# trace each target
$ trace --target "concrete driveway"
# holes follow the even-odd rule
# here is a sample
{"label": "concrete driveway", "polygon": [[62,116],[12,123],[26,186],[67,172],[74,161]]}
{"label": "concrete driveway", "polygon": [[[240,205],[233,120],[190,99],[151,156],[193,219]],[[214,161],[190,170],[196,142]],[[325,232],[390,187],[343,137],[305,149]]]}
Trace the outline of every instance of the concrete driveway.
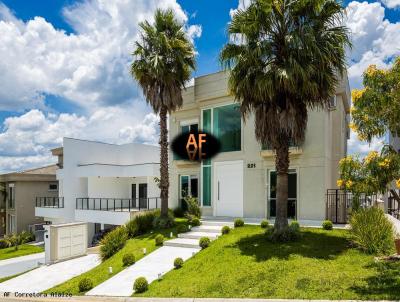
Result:
{"label": "concrete driveway", "polygon": [[4,260],[0,260],[0,278],[11,276],[25,272],[39,266],[39,263],[45,263],[45,256],[44,252],[40,253],[32,254]]}
{"label": "concrete driveway", "polygon": [[0,292],[9,292],[36,293],[44,291],[66,281],[87,271],[100,264],[100,259],[98,254],[90,254],[89,255],[65,261],[48,266],[44,265],[19,276],[4,282],[0,284]]}

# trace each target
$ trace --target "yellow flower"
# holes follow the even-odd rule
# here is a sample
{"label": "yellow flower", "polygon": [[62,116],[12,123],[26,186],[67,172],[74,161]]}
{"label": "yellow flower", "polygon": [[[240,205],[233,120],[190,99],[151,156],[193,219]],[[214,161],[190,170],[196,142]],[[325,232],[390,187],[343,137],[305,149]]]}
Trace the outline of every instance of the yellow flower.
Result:
{"label": "yellow flower", "polygon": [[377,151],[372,151],[366,156],[365,161],[368,164],[373,160],[379,156],[377,155],[379,155]]}
{"label": "yellow flower", "polygon": [[344,180],[340,179],[337,180],[337,185],[339,188],[343,187],[343,186],[345,182]]}
{"label": "yellow flower", "polygon": [[353,106],[350,108],[350,113],[353,114],[358,110]]}
{"label": "yellow flower", "polygon": [[361,98],[364,93],[366,89],[365,88],[363,89],[353,89],[352,94],[351,92],[352,99],[354,102]]}
{"label": "yellow flower", "polygon": [[388,168],[390,164],[391,160],[390,162],[390,159],[384,159],[384,161],[380,162],[378,165],[383,168]]}
{"label": "yellow flower", "polygon": [[364,141],[367,140],[367,136],[363,134],[359,133],[358,132],[357,136],[360,141]]}
{"label": "yellow flower", "polygon": [[349,123],[349,128],[354,131],[357,131],[358,128],[357,127],[354,123]]}
{"label": "yellow flower", "polygon": [[396,182],[397,189],[398,187],[400,190],[400,180],[399,178]]}
{"label": "yellow flower", "polygon": [[352,187],[353,183],[351,180],[348,180],[346,183],[346,188],[349,189]]}
{"label": "yellow flower", "polygon": [[367,68],[367,69],[365,73],[369,76],[373,75],[376,71],[378,71],[377,67],[375,67],[377,66],[373,64],[371,65]]}

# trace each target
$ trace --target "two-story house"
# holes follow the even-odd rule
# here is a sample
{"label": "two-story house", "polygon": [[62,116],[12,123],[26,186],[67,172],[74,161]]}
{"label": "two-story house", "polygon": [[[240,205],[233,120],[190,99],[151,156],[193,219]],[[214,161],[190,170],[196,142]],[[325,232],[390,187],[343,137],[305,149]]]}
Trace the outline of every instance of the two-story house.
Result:
{"label": "two-story house", "polygon": [[[213,158],[200,163],[181,160],[171,153],[170,176],[170,208],[183,204],[182,198],[188,193],[199,198],[204,216],[263,218],[273,219],[276,212],[276,180],[274,151],[264,148],[256,141],[254,131],[254,117],[250,116],[246,123],[242,120],[239,110],[239,106],[228,92],[228,72],[219,72],[194,78],[194,85],[183,91],[183,106],[169,117],[169,128],[171,140],[180,133],[194,129],[201,129],[211,133],[221,141],[221,152]],[[335,188],[338,175],[338,161],[347,154],[347,140],[349,135],[348,122],[350,103],[350,92],[347,77],[341,80],[332,101],[331,107],[327,110],[310,111],[305,142],[300,146],[291,146],[290,151],[289,190],[288,217],[305,220],[324,220],[327,212],[325,197],[327,190]]]}
{"label": "two-story house", "polygon": [[0,198],[5,202],[5,211],[0,210],[4,215],[0,216],[0,224],[4,225],[2,218],[5,218],[4,224],[5,226],[4,230],[6,234],[17,233],[24,231],[34,231],[33,225],[43,223],[43,219],[35,216],[35,206],[37,198],[43,196],[50,198],[57,198],[58,194],[58,183],[56,179],[56,175],[57,165],[51,165],[44,167],[17,172],[14,172],[0,175],[0,181],[2,189]]}

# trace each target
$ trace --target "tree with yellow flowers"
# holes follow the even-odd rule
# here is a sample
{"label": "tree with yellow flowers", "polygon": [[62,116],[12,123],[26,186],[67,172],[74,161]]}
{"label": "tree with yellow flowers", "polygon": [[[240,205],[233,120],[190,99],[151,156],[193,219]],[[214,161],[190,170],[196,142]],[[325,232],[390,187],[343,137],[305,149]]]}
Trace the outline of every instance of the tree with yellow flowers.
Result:
{"label": "tree with yellow flowers", "polygon": [[[400,134],[400,57],[398,57],[391,68],[386,70],[379,69],[374,65],[369,66],[363,75],[363,89],[356,89],[352,91],[353,108],[351,109],[352,121],[350,128],[357,133],[359,140],[370,142],[375,137],[381,137],[389,132],[397,136]],[[393,184],[400,189],[400,156],[392,147],[385,145],[380,152],[372,151],[363,159],[349,156],[340,161],[340,178],[337,182],[338,187],[353,192],[356,196],[363,192],[368,194],[377,193],[384,193],[388,190],[392,191],[396,198],[400,198],[392,188]]]}

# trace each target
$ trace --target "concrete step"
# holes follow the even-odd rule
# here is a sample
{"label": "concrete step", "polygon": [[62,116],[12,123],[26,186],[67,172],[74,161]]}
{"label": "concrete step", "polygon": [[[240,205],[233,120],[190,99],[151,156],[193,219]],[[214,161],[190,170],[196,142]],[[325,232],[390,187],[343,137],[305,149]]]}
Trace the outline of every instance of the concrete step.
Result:
{"label": "concrete step", "polygon": [[207,237],[211,239],[212,240],[216,239],[218,235],[221,235],[218,233],[213,233],[201,232],[197,232],[191,231],[193,232],[182,233],[178,234],[178,237],[181,238],[195,239],[199,239],[203,237]]}
{"label": "concrete step", "polygon": [[177,238],[175,239],[169,240],[164,242],[163,245],[166,246],[170,246],[188,248],[195,248],[200,249],[199,242],[199,240],[197,239],[181,238]]}
{"label": "concrete step", "polygon": [[201,226],[193,227],[192,226],[191,231],[196,232],[200,232],[213,233],[220,234],[223,226],[213,225],[199,225]]}
{"label": "concrete step", "polygon": [[230,227],[233,227],[234,225],[233,221],[219,221],[203,220],[201,221],[203,226],[220,226],[222,227],[226,225]]}

